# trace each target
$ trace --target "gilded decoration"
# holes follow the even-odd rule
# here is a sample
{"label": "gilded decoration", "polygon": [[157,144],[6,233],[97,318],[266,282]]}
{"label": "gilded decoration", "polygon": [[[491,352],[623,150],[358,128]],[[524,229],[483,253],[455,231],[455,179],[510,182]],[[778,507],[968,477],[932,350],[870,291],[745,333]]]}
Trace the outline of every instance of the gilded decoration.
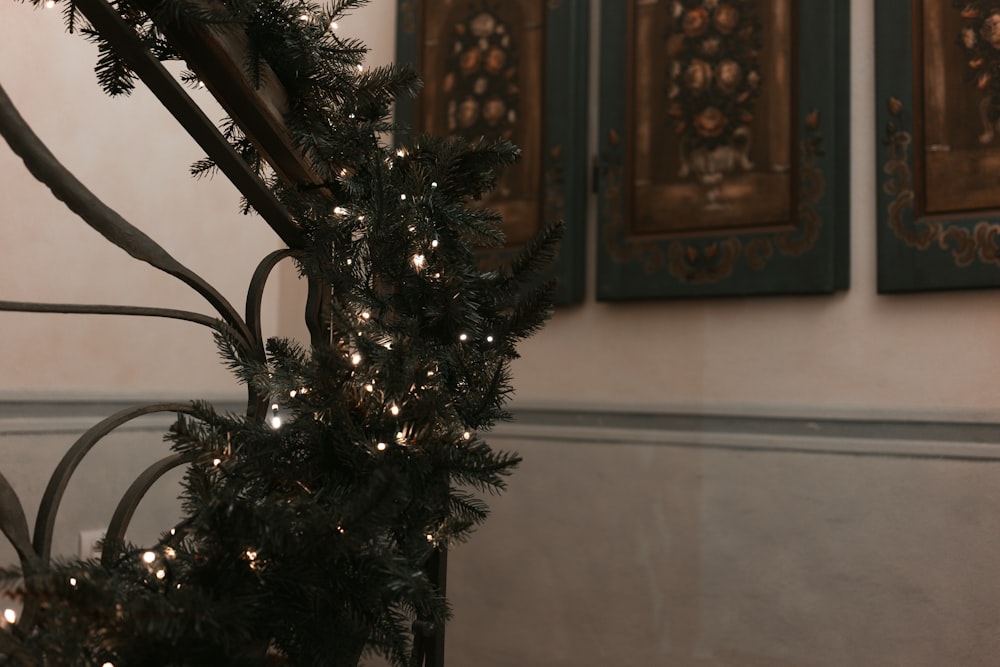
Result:
{"label": "gilded decoration", "polygon": [[[734,234],[709,240],[686,238],[669,241],[665,257],[661,242],[655,239],[626,236],[623,173],[621,160],[608,160],[605,172],[605,212],[608,222],[602,231],[606,248],[618,263],[639,261],[646,273],[652,275],[666,267],[671,276],[684,283],[694,285],[714,284],[730,277],[741,260],[754,272],[763,271],[775,256],[799,257],[812,249],[818,240],[823,222],[816,209],[825,192],[824,176],[817,163],[822,154],[819,112],[813,111],[804,117],[805,136],[800,144],[799,192],[796,223],[793,230],[782,230],[760,235]],[[613,131],[609,136],[609,144],[614,148],[619,142],[618,133]]]}

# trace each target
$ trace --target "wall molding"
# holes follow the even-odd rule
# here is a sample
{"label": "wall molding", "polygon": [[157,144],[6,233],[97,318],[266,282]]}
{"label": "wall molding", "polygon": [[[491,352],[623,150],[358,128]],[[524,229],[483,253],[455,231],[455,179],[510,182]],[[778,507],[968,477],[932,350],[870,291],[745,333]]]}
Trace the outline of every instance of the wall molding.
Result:
{"label": "wall molding", "polygon": [[[499,424],[486,439],[503,441],[504,447],[519,442],[548,442],[588,444],[666,446],[822,455],[922,458],[1000,462],[1000,422],[986,419],[987,415],[921,415],[913,418],[899,415],[824,409],[760,410],[749,408],[708,409],[673,406],[669,409],[645,407],[628,408],[569,405],[513,405],[514,420]],[[111,414],[128,407],[172,399],[73,396],[12,398],[0,396],[0,436],[59,434],[78,435]],[[124,431],[166,431],[175,416],[164,413],[142,417],[120,428]],[[241,412],[245,406],[244,399],[234,396],[207,398],[222,412]]]}

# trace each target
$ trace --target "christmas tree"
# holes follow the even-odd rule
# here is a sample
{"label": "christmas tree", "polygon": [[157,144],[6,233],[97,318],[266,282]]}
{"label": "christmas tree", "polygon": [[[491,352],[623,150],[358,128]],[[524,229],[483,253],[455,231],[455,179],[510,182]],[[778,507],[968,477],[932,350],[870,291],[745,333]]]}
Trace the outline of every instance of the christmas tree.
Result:
{"label": "christmas tree", "polygon": [[[492,188],[497,172],[517,159],[517,149],[508,142],[419,136],[389,146],[384,133],[399,130],[387,120],[393,99],[418,89],[417,76],[406,67],[363,68],[364,45],[337,36],[336,24],[363,1],[340,0],[327,7],[296,0],[226,0],[220,4],[172,0],[156,3],[111,3],[158,60],[181,58],[161,26],[234,26],[246,34],[251,78],[269,66],[289,95],[288,129],[324,182],[306,187],[280,178],[234,120],[224,133],[288,211],[302,239],[290,252],[310,287],[313,317],[309,345],[286,339],[262,340],[246,322],[219,321],[215,337],[224,361],[249,391],[247,414],[222,414],[206,402],[194,402],[167,436],[187,467],[181,498],[184,518],[151,546],[109,541],[99,561],[45,562],[27,555],[24,568],[1,573],[32,619],[0,631],[0,664],[55,667],[319,665],[354,667],[367,655],[379,654],[398,667],[422,664],[426,642],[450,615],[434,565],[450,545],[466,538],[488,515],[482,494],[500,492],[518,457],[491,449],[481,435],[503,418],[511,390],[509,370],[517,342],[536,331],[549,315],[552,285],[540,277],[556,250],[560,227],[551,223],[509,264],[488,272],[480,268],[478,249],[503,245],[497,213],[470,204]],[[63,0],[69,30],[82,32],[100,45],[99,80],[109,94],[128,93],[136,76],[108,39],[79,15],[74,0]],[[192,168],[200,176],[216,167],[207,159]],[[1,517],[5,534],[12,535],[10,518]]]}

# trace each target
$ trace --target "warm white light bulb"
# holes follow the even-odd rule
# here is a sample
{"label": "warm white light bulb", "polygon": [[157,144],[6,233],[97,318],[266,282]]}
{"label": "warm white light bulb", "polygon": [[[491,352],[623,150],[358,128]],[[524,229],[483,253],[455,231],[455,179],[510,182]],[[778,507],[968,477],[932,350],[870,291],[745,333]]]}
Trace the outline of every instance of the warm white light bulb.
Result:
{"label": "warm white light bulb", "polygon": [[340,206],[336,206],[333,210],[334,214],[339,215],[344,215],[348,212],[346,208]]}
{"label": "warm white light bulb", "polygon": [[9,624],[14,624],[17,618],[17,614],[15,610],[10,608],[4,609],[3,616],[4,620]]}
{"label": "warm white light bulb", "polygon": [[271,406],[271,410],[277,410],[279,409],[279,405],[277,403],[273,403]]}
{"label": "warm white light bulb", "polygon": [[153,563],[156,559],[156,553],[152,551],[147,551],[142,554],[142,558],[143,562],[149,564]]}
{"label": "warm white light bulb", "polygon": [[157,579],[161,580],[165,578],[166,576],[166,571],[162,569],[156,571],[155,575]]}
{"label": "warm white light bulb", "polygon": [[373,384],[370,383],[365,385],[365,390],[371,393],[375,390]]}
{"label": "warm white light bulb", "polygon": [[214,458],[212,462],[214,464],[212,465],[218,467],[221,463],[221,459],[219,458]]}
{"label": "warm white light bulb", "polygon": [[282,420],[280,416],[274,414],[270,421],[271,427],[274,429],[279,429],[282,424]]}
{"label": "warm white light bulb", "polygon": [[377,450],[380,451],[385,451],[387,447],[386,443],[382,442],[379,442],[376,446]]}
{"label": "warm white light bulb", "polygon": [[289,396],[292,398],[294,398],[297,394],[298,393],[296,390],[292,390],[289,392]]}
{"label": "warm white light bulb", "polygon": [[398,416],[400,412],[400,408],[395,405],[390,406],[390,411],[393,416]]}
{"label": "warm white light bulb", "polygon": [[107,661],[102,664],[102,667],[115,667],[113,663],[109,661]]}
{"label": "warm white light bulb", "polygon": [[467,334],[463,333],[459,335],[459,340],[465,342],[468,338]]}
{"label": "warm white light bulb", "polygon": [[371,315],[368,311],[365,311],[361,313],[361,317],[364,319],[370,319]]}
{"label": "warm white light bulb", "polygon": [[358,72],[362,72],[364,68],[363,65],[359,64],[356,66]]}
{"label": "warm white light bulb", "polygon": [[401,158],[405,156],[405,151],[401,148],[396,150],[396,156]]}
{"label": "warm white light bulb", "polygon": [[463,434],[463,438],[466,440],[470,440],[471,438],[471,432],[467,431],[466,430]]}
{"label": "warm white light bulb", "polygon": [[414,266],[418,269],[422,268],[425,264],[426,260],[425,256],[421,254],[418,254],[413,257],[413,262]]}
{"label": "warm white light bulb", "polygon": [[69,577],[69,582],[72,587],[76,587],[78,583],[77,579],[74,577]]}
{"label": "warm white light bulb", "polygon": [[492,343],[494,341],[494,337],[492,335],[488,335],[486,338],[486,340],[488,343]]}
{"label": "warm white light bulb", "polygon": [[337,30],[339,27],[336,21],[331,20],[328,27],[331,30]]}
{"label": "warm white light bulb", "polygon": [[406,194],[405,193],[400,195],[400,200],[406,200],[407,198]]}
{"label": "warm white light bulb", "polygon": [[54,7],[56,3],[55,0],[46,0],[45,4],[44,5],[46,9],[50,9]]}
{"label": "warm white light bulb", "polygon": [[433,248],[437,248],[439,245],[439,241],[436,239],[435,239],[431,241],[431,247]]}
{"label": "warm white light bulb", "polygon": [[432,182],[431,184],[431,188],[435,189],[438,187],[438,183],[436,182]]}
{"label": "warm white light bulb", "polygon": [[355,366],[360,364],[362,360],[362,356],[358,353],[354,353],[351,357],[351,361],[354,366],[355,364]]}
{"label": "warm white light bulb", "polygon": [[304,13],[299,16],[300,21],[306,22],[310,21],[310,15],[306,13]]}

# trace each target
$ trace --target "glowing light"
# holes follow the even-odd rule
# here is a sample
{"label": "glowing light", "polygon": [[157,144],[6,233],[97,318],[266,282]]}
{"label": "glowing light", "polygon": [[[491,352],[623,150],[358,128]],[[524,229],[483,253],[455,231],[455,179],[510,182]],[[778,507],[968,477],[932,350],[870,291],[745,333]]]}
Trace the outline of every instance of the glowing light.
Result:
{"label": "glowing light", "polygon": [[360,64],[359,63],[356,67],[358,72],[363,72],[364,67]]}
{"label": "glowing light", "polygon": [[426,536],[427,542],[433,542],[434,540],[434,536],[430,533],[426,534]]}
{"label": "glowing light", "polygon": [[435,240],[432,240],[431,245],[432,248],[436,248],[439,246],[439,242],[437,239],[433,239]]}
{"label": "glowing light", "polygon": [[467,341],[468,337],[467,334],[463,333],[459,335],[459,340],[465,342],[463,341]]}
{"label": "glowing light", "polygon": [[212,465],[218,467],[221,463],[221,459],[219,458],[214,458],[212,462],[214,464]]}
{"label": "glowing light", "polygon": [[8,608],[4,610],[3,615],[4,620],[9,624],[15,624],[17,617],[17,612],[13,609]]}
{"label": "glowing light", "polygon": [[369,383],[365,385],[365,390],[371,393],[375,390],[373,384]]}
{"label": "glowing light", "polygon": [[197,88],[200,89],[204,89],[206,86],[205,82],[201,80],[200,79],[197,83]]}
{"label": "glowing light", "polygon": [[370,319],[371,315],[369,311],[365,311],[361,313],[361,317],[366,320]]}
{"label": "glowing light", "polygon": [[470,440],[472,436],[471,432],[467,431],[466,430],[463,434],[463,439],[468,440]]}
{"label": "glowing light", "polygon": [[155,561],[157,556],[155,552],[151,551],[147,551],[142,554],[142,559],[144,563],[150,564]]}
{"label": "glowing light", "polygon": [[161,580],[165,578],[166,576],[166,571],[162,569],[156,571],[155,575],[157,579]]}
{"label": "glowing light", "polygon": [[271,417],[270,422],[271,427],[276,430],[276,429],[280,428],[282,424],[282,420],[280,416],[275,415]]}
{"label": "glowing light", "polygon": [[431,184],[431,188],[435,189],[438,187],[438,183],[436,182],[432,182]]}
{"label": "glowing light", "polygon": [[418,254],[413,257],[413,262],[414,266],[418,269],[422,268],[425,264],[426,260],[425,256],[421,254]]}
{"label": "glowing light", "polygon": [[489,344],[490,343],[494,342],[494,338],[492,335],[488,335],[486,338],[486,340]]}
{"label": "glowing light", "polygon": [[279,409],[279,405],[276,403],[275,403],[271,405],[271,410],[277,410]]}
{"label": "glowing light", "polygon": [[112,662],[108,661],[107,661],[103,663],[101,667],[115,667],[115,666]]}
{"label": "glowing light", "polygon": [[300,21],[307,22],[311,20],[311,16],[306,13],[304,13],[299,16]]}
{"label": "glowing light", "polygon": [[47,0],[44,4],[45,9],[50,9],[54,7],[56,3],[55,0]]}
{"label": "glowing light", "polygon": [[343,534],[345,533],[345,529],[341,526],[337,525],[336,529],[339,533]]}
{"label": "glowing light", "polygon": [[258,555],[256,551],[248,549],[245,553],[246,556],[249,561],[254,561],[257,559]]}
{"label": "glowing light", "polygon": [[400,412],[400,408],[396,405],[392,405],[390,408],[390,413],[394,416],[398,416]]}
{"label": "glowing light", "polygon": [[164,556],[169,559],[172,559],[176,557],[176,551],[171,547],[168,546],[164,548]]}
{"label": "glowing light", "polygon": [[333,210],[334,214],[339,215],[344,215],[348,213],[347,209],[343,207],[339,206],[336,206]]}
{"label": "glowing light", "polygon": [[329,30],[337,30],[339,27],[336,21],[331,20],[328,26]]}
{"label": "glowing light", "polygon": [[298,393],[296,390],[292,390],[289,392],[289,396],[292,398],[294,398],[297,394]]}
{"label": "glowing light", "polygon": [[405,157],[406,154],[404,149],[400,148],[401,149],[397,149],[396,153],[397,157],[401,157],[399,158]]}
{"label": "glowing light", "polygon": [[172,536],[176,534],[176,530],[173,528],[171,528],[169,532]]}
{"label": "glowing light", "polygon": [[309,390],[307,387],[303,387],[299,389],[299,393],[303,395],[307,394]]}
{"label": "glowing light", "polygon": [[400,195],[400,200],[406,200],[407,198],[406,194],[405,193]]}
{"label": "glowing light", "polygon": [[76,578],[74,577],[70,577],[69,580],[70,585],[75,588],[77,586],[78,582]]}
{"label": "glowing light", "polygon": [[379,451],[385,451],[387,447],[387,446],[385,442],[381,442],[377,443],[376,448]]}
{"label": "glowing light", "polygon": [[351,361],[354,366],[355,364],[355,366],[360,364],[362,360],[362,356],[358,353],[354,353],[351,357]]}
{"label": "glowing light", "polygon": [[433,377],[435,373],[434,372],[433,370],[428,370],[427,372],[427,376],[429,377]]}

